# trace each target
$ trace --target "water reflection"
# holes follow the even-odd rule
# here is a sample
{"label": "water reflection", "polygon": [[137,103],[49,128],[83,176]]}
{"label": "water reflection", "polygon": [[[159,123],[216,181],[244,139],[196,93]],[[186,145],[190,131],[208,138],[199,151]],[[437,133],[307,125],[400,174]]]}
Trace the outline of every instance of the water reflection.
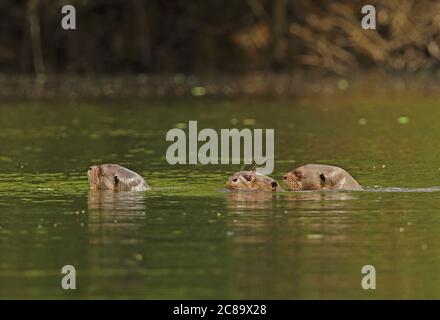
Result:
{"label": "water reflection", "polygon": [[272,208],[275,204],[274,199],[278,196],[271,192],[249,191],[231,191],[226,193],[227,205],[228,209],[239,210],[252,211],[260,209],[268,209]]}
{"label": "water reflection", "polygon": [[134,211],[140,211],[145,210],[145,194],[142,192],[116,192],[108,190],[99,190],[95,191],[91,190],[89,193],[88,202],[89,210],[100,210],[113,212]]}
{"label": "water reflection", "polygon": [[301,209],[310,210],[325,211],[338,209],[341,210],[345,210],[344,208],[348,207],[350,201],[358,199],[359,197],[358,193],[354,192],[325,192],[303,191],[298,192],[291,192],[287,193],[283,198],[284,202],[283,204],[285,209]]}
{"label": "water reflection", "polygon": [[353,200],[358,198],[357,192],[339,192],[341,191],[334,192],[328,191],[324,192],[310,191],[300,191],[298,192],[292,192],[284,193],[286,196],[285,200],[290,201],[342,201]]}
{"label": "water reflection", "polygon": [[146,215],[145,194],[141,192],[124,192],[102,191],[90,191],[88,199],[89,214],[88,217],[88,227],[91,244],[130,244],[143,242],[142,229]]}
{"label": "water reflection", "polygon": [[230,209],[252,211],[259,209],[271,209],[277,207],[277,201],[282,201],[282,206],[290,208],[295,207],[320,207],[333,208],[342,207],[346,205],[345,201],[355,200],[359,198],[358,194],[354,192],[318,192],[310,191],[288,192],[276,193],[252,191],[240,191],[234,192],[226,192],[227,206]]}
{"label": "water reflection", "polygon": [[286,244],[307,243],[321,241],[324,237],[326,242],[338,242],[345,239],[344,230],[349,226],[348,222],[352,217],[353,201],[358,200],[361,194],[352,192],[302,192],[269,193],[265,192],[230,192],[226,193],[227,207],[233,214],[233,219],[228,220],[228,228],[235,242],[244,243],[265,243],[273,237],[271,230],[280,230],[277,239],[282,239],[282,243]]}
{"label": "water reflection", "polygon": [[[261,296],[261,292],[271,287],[272,297],[281,298],[287,298],[293,292],[303,292],[301,286],[312,287],[317,291],[325,290],[328,283],[335,287],[344,280],[339,277],[331,278],[321,274],[319,270],[326,268],[326,261],[340,261],[348,252],[353,253],[350,249],[345,249],[348,244],[355,242],[352,209],[363,193],[355,192],[314,192],[303,191],[293,192],[270,193],[266,192],[230,192],[226,194],[227,206],[232,214],[231,219],[227,220],[227,228],[230,239],[239,249],[231,253],[240,257],[241,264],[235,266],[233,276],[234,289],[250,298],[256,298]],[[310,260],[314,260],[313,270],[309,272],[311,267]],[[340,253],[343,247],[345,252]]]}

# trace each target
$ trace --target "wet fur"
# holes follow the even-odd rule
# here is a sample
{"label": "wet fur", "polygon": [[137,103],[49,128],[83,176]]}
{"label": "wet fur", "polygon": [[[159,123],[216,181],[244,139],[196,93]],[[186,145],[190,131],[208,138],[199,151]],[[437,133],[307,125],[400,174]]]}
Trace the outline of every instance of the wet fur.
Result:
{"label": "wet fur", "polygon": [[143,178],[138,174],[124,167],[114,164],[105,164],[89,167],[88,176],[91,190],[103,190],[126,191],[145,191],[150,189],[150,188]]}
{"label": "wet fur", "polygon": [[307,164],[291,171],[286,174],[283,179],[287,189],[292,191],[301,190],[362,190],[362,188],[356,180],[343,169],[338,167],[326,165],[312,164]]}
{"label": "wet fur", "polygon": [[283,191],[283,190],[276,181],[264,175],[254,171],[240,171],[229,177],[225,187],[230,190],[239,190],[262,191]]}

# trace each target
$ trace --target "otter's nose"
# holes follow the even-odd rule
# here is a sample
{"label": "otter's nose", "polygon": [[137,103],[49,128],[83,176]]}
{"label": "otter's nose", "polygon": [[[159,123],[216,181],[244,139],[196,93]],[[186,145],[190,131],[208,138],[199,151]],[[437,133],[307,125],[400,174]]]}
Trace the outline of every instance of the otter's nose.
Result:
{"label": "otter's nose", "polygon": [[231,181],[236,182],[237,182],[237,178],[235,178]]}

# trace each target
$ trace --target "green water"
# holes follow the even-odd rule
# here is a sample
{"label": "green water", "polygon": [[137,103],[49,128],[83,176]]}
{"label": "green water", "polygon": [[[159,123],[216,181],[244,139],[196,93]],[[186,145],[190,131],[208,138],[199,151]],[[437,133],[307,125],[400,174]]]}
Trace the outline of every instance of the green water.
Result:
{"label": "green water", "polygon": [[[412,101],[324,100],[320,101],[270,100],[228,100],[188,99],[177,102],[173,100],[98,102],[0,103],[0,298],[204,298],[284,298],[440,298],[440,191],[431,187],[440,186],[440,103],[429,101]],[[243,128],[243,122],[253,124],[249,128],[274,128],[276,164],[273,177],[279,180],[285,172],[305,163],[334,164],[345,168],[365,187],[367,191],[322,193],[316,192],[264,193],[260,194],[225,192],[223,187],[228,175],[240,169],[239,165],[202,165],[172,166],[167,163],[165,134],[170,129],[189,120],[198,120],[199,128]],[[120,163],[142,174],[154,190],[144,193],[89,193],[86,172],[89,166],[97,163]],[[69,263],[77,269],[77,290],[64,291],[61,287],[61,267]],[[361,267],[368,264],[376,267],[377,289],[366,291],[361,288]]]}

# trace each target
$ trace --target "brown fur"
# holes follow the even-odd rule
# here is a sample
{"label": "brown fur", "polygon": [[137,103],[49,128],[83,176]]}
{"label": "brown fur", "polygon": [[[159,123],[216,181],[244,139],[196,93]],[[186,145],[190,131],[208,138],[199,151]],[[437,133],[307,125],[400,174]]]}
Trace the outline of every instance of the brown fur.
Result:
{"label": "brown fur", "polygon": [[258,173],[254,171],[240,171],[229,177],[225,187],[230,190],[242,190],[265,191],[283,191],[283,190],[276,181],[264,175]]}
{"label": "brown fur", "polygon": [[288,190],[356,190],[361,190],[362,188],[356,180],[344,170],[338,167],[326,165],[314,164],[308,164],[297,168],[287,173],[283,178]]}
{"label": "brown fur", "polygon": [[143,178],[138,174],[124,167],[114,164],[104,164],[90,167],[88,171],[88,176],[91,190],[103,190],[126,191],[145,191],[150,189],[150,188]]}

